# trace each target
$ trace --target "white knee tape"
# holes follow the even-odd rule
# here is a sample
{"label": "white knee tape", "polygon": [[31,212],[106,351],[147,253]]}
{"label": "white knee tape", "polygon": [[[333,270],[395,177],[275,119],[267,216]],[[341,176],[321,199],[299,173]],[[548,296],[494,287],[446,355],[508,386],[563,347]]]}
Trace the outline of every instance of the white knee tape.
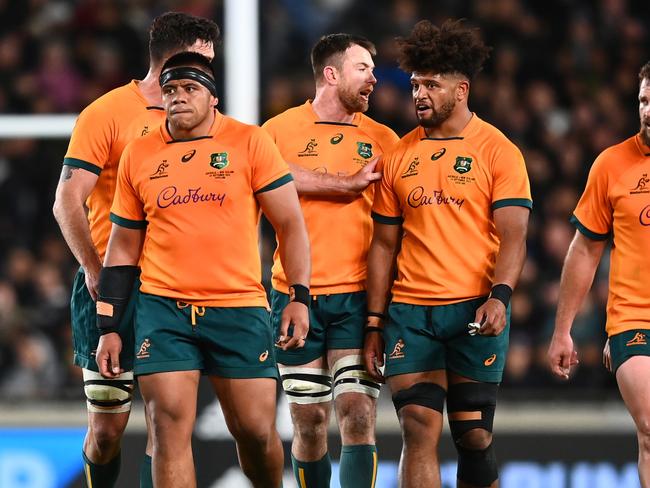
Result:
{"label": "white knee tape", "polygon": [[283,366],[279,366],[279,369],[282,381],[282,385],[287,397],[288,403],[305,404],[324,403],[332,400],[331,377],[328,370],[324,369]]}
{"label": "white knee tape", "polygon": [[359,355],[350,355],[340,359],[332,366],[333,390],[333,394],[334,398],[343,393],[351,392],[364,394],[374,398],[379,397],[380,388],[380,384],[374,381],[366,371],[363,365],[362,357]]}
{"label": "white knee tape", "polygon": [[87,407],[89,412],[98,413],[118,413],[127,412],[131,409],[132,391],[134,386],[133,371],[123,373],[115,379],[108,379],[104,378],[98,373],[87,369],[83,369],[84,390],[87,400]]}

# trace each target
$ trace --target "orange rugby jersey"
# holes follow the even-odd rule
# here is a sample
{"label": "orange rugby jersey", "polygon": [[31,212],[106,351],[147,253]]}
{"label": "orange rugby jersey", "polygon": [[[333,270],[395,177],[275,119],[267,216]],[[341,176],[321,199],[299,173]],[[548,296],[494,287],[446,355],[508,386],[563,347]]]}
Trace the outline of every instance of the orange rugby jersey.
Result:
{"label": "orange rugby jersey", "polygon": [[[285,160],[310,170],[339,175],[353,174],[374,158],[380,155],[397,143],[398,137],[392,130],[360,113],[355,115],[352,123],[321,122],[309,102],[302,105],[288,110],[266,122],[263,126],[271,135]],[[370,216],[373,193],[372,185],[355,200],[332,197],[299,196],[309,235],[312,255],[311,293],[315,295],[352,292],[365,289],[367,253],[372,235],[372,220]],[[288,283],[276,249],[274,256],[272,283],[275,289],[287,293]]]}
{"label": "orange rugby jersey", "polygon": [[613,243],[610,256],[609,287],[606,330],[609,336],[633,329],[650,329],[650,275],[647,262],[650,249],[650,148],[644,145],[638,135],[607,149],[600,154],[592,166],[584,192],[571,219],[581,233],[592,239],[603,240],[613,237]]}
{"label": "orange rugby jersey", "polygon": [[140,92],[136,80],[130,83],[109,92],[92,103],[83,110],[77,119],[63,164],[88,170],[99,176],[96,185],[87,200],[89,226],[92,240],[102,260],[104,256],[110,234],[111,224],[109,220],[109,213],[115,190],[117,170],[121,154],[128,143],[136,138],[144,135],[158,127],[165,117],[164,109],[150,106]]}
{"label": "orange rugby jersey", "polygon": [[378,223],[403,225],[403,236],[397,262],[397,277],[393,285],[393,301],[412,304],[433,305],[452,303],[487,295],[491,289],[499,243],[492,215],[492,210],[507,206],[520,206],[532,208],[530,188],[525,165],[521,152],[496,128],[474,115],[458,137],[444,138],[429,138],[420,126],[405,136],[385,160],[382,180],[378,186],[373,207],[373,217]]}
{"label": "orange rugby jersey", "polygon": [[261,268],[258,244],[259,205],[255,194],[270,190],[292,181],[288,167],[270,138],[261,128],[244,124],[218,113],[208,136],[174,142],[163,123],[155,132],[134,141],[125,149],[120,165],[116,192],[110,219],[116,224],[131,228],[147,228],[141,264],[142,292],[183,300],[199,305],[227,307],[252,306],[267,306],[266,294],[261,282]]}

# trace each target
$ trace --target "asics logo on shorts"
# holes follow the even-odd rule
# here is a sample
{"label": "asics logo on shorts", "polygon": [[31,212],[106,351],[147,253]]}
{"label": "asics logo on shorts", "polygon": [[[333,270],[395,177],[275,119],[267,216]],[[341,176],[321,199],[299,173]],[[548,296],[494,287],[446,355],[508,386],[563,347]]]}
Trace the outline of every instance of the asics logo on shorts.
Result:
{"label": "asics logo on shorts", "polygon": [[138,359],[142,359],[149,358],[150,356],[149,349],[151,345],[149,338],[146,338],[141,345],[139,350],[136,356]]}
{"label": "asics logo on shorts", "polygon": [[397,359],[405,357],[405,353],[401,350],[405,347],[405,344],[403,340],[399,339],[395,345],[393,351],[390,353],[389,358],[393,359]]}
{"label": "asics logo on shorts", "polygon": [[487,366],[491,366],[495,361],[497,357],[497,355],[495,354],[493,354],[486,359],[485,358],[484,365]]}
{"label": "asics logo on shorts", "polygon": [[260,353],[259,360],[261,362],[265,362],[268,357],[268,350],[265,350],[261,355]]}
{"label": "asics logo on shorts", "polygon": [[647,344],[646,337],[647,336],[643,333],[637,332],[632,339],[627,342],[625,346],[645,345]]}

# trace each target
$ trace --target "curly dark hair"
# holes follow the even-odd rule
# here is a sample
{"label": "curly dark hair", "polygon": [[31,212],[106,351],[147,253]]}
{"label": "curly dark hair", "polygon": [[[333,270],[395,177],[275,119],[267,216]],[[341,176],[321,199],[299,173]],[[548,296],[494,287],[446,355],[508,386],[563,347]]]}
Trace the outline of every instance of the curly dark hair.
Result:
{"label": "curly dark hair", "polygon": [[645,79],[649,81],[650,83],[650,61],[649,61],[645,64],[644,64],[639,73],[639,82],[641,82]]}
{"label": "curly dark hair", "polygon": [[162,62],[170,53],[193,45],[198,40],[217,45],[220,35],[220,30],[216,23],[208,19],[179,12],[167,12],[155,18],[151,25],[149,33],[149,52],[152,63],[157,64]]}
{"label": "curly dark hair", "polygon": [[467,28],[462,25],[462,20],[455,21],[447,20],[439,28],[427,20],[423,20],[416,24],[408,37],[396,39],[401,52],[398,61],[403,70],[410,73],[416,72],[442,74],[453,73],[459,73],[471,80],[480,71],[492,48],[485,45],[479,36],[478,29]]}

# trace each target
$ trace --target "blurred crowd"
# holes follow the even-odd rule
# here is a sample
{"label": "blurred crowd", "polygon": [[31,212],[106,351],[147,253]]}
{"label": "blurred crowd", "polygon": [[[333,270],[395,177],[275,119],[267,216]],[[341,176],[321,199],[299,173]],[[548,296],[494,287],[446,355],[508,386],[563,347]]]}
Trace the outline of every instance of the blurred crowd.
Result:
{"label": "blurred crowd", "polygon": [[[454,1],[378,0],[260,0],[262,105],[260,116],[262,121],[313,96],[313,80],[309,63],[309,49],[322,33],[347,32],[364,35],[378,44],[375,73],[379,81],[372,98],[369,115],[403,135],[416,125],[408,78],[396,65],[395,37],[404,35],[423,17],[439,23],[448,18],[464,18],[479,29],[493,51],[485,70],[471,86],[470,109],[502,130],[524,153],[532,187],[534,207],[530,222],[527,263],[512,301],[511,346],[504,383],[504,393],[522,399],[575,393],[599,396],[616,393],[613,378],[601,365],[607,291],[607,258],[603,261],[594,286],[575,323],[574,336],[581,361],[570,383],[554,380],[546,370],[545,353],[552,331],[562,263],[575,229],[567,222],[585,183],[590,164],[601,150],[638,132],[637,72],[650,57],[650,12],[643,1],[497,0]],[[69,314],[70,285],[77,266],[61,237],[50,211],[67,141],[0,140],[0,399],[80,396],[79,373],[71,365]],[[0,0],[0,113],[75,113],[106,91],[147,73],[147,28],[152,18],[167,10],[179,10],[212,18],[221,25],[223,2],[206,0],[128,1],[102,0]],[[273,237],[265,231],[266,248],[273,246]]]}

